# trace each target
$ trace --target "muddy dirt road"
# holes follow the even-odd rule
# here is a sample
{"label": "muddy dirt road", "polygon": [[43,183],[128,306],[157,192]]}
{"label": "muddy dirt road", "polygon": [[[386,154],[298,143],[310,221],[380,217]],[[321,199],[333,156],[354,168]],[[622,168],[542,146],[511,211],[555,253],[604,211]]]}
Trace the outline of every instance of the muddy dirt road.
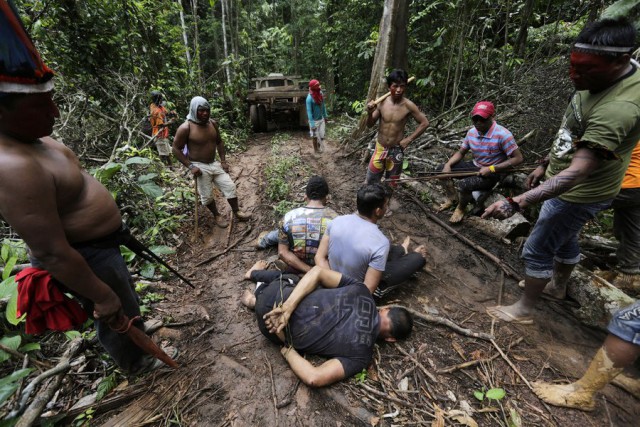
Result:
{"label": "muddy dirt road", "polygon": [[[363,385],[351,379],[322,390],[312,390],[297,381],[280,354],[279,349],[261,336],[253,313],[239,304],[239,296],[252,285],[242,275],[257,260],[276,256],[276,250],[255,251],[252,246],[259,232],[273,228],[276,218],[266,197],[264,171],[271,157],[274,134],[257,134],[249,143],[246,151],[229,158],[242,206],[253,212],[254,218],[250,223],[234,223],[232,231],[214,227],[210,213],[200,211],[200,235],[195,239],[192,227],[185,228],[175,264],[192,278],[198,289],[191,292],[173,282],[164,288],[168,299],[154,308],[175,326],[159,330],[157,336],[173,341],[181,350],[178,371],[161,370],[140,383],[146,392],[127,405],[98,418],[109,425],[134,425],[150,419],[154,425],[260,426],[431,425],[435,419],[446,420],[446,425],[462,425],[465,412],[481,426],[500,425],[520,417],[522,426],[546,425],[621,426],[637,425],[640,414],[639,401],[611,384],[601,396],[593,413],[545,406],[528,388],[519,375],[529,380],[571,379],[580,376],[603,339],[605,333],[581,327],[562,303],[543,302],[537,312],[534,326],[492,324],[484,308],[499,301],[512,302],[519,294],[516,281],[502,273],[492,262],[429,220],[411,199],[398,192],[391,203],[393,215],[379,222],[380,229],[397,245],[410,234],[413,247],[423,243],[431,250],[427,271],[420,272],[411,282],[379,303],[399,303],[417,311],[444,317],[469,330],[495,334],[495,341],[513,365],[509,365],[491,342],[463,335],[447,327],[419,320],[410,339],[399,344],[380,344]],[[330,206],[342,215],[355,211],[355,195],[364,177],[365,166],[353,157],[345,158],[337,145],[329,140],[327,152],[316,158],[304,132],[292,132],[284,136],[287,151],[302,161],[297,177],[289,184],[301,203],[306,181],[311,174],[321,174],[328,180],[331,191]],[[456,228],[521,272],[516,247],[497,242],[465,229],[464,224]],[[502,387],[507,395],[501,400],[476,400],[473,392]],[[468,368],[455,368],[459,363],[483,360]],[[219,205],[229,209],[221,198]]]}

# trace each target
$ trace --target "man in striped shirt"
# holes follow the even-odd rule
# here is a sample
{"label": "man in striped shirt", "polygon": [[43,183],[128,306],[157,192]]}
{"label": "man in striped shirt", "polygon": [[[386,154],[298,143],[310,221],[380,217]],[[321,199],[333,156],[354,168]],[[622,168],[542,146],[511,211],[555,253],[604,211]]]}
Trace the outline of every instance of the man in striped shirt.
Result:
{"label": "man in striped shirt", "polygon": [[[473,191],[480,191],[486,195],[504,175],[507,170],[523,162],[523,156],[510,131],[494,121],[495,107],[490,101],[481,101],[474,106],[471,116],[474,125],[468,132],[458,151],[443,165],[439,168],[443,173],[458,172],[475,172],[479,174],[458,180],[457,184],[458,192],[457,196],[458,204],[449,221],[453,223],[460,223],[464,217],[466,205],[473,199]],[[447,188],[448,198],[440,207],[440,211],[449,208],[456,197],[452,182],[448,181]],[[464,161],[464,156],[470,151],[472,155],[472,161]],[[479,206],[483,201],[482,197],[478,201]]]}

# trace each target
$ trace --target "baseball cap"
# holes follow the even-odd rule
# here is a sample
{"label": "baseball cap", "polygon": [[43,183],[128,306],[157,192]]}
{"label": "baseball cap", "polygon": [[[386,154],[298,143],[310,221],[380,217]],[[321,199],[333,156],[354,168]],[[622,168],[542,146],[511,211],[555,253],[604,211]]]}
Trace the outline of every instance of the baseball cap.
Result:
{"label": "baseball cap", "polygon": [[481,101],[476,103],[472,111],[471,116],[480,116],[485,119],[495,114],[495,108],[492,102],[486,101]]}

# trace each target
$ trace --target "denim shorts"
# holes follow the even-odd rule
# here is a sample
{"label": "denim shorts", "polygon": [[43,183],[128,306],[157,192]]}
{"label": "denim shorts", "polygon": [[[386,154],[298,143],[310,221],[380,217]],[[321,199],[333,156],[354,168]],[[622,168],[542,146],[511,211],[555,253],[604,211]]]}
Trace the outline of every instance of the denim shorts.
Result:
{"label": "denim shorts", "polygon": [[635,303],[615,313],[607,328],[610,333],[625,341],[626,341],[635,345],[640,345],[640,301],[636,301]]}
{"label": "denim shorts", "polygon": [[594,218],[599,211],[606,209],[610,206],[612,199],[600,202],[583,204],[567,202],[557,198],[553,198],[544,202],[537,221],[524,246],[521,257],[525,264],[525,274],[530,277],[544,279],[552,278],[554,260],[564,264],[577,264],[580,260],[580,249],[578,243],[579,232],[587,221]]}

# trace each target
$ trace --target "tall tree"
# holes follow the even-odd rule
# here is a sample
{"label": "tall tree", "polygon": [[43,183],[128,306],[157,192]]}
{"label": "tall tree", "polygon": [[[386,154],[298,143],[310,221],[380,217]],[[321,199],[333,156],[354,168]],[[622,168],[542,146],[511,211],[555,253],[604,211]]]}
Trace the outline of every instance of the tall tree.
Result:
{"label": "tall tree", "polygon": [[[397,64],[406,64],[407,60],[407,4],[406,0],[385,0],[384,4],[383,13],[379,27],[379,35],[373,62],[367,100],[374,100],[388,90],[387,89],[384,77],[387,69]],[[366,118],[364,115],[360,120],[359,125],[352,136],[356,137],[363,133],[366,127]],[[403,43],[396,44],[397,39],[404,40]]]}

